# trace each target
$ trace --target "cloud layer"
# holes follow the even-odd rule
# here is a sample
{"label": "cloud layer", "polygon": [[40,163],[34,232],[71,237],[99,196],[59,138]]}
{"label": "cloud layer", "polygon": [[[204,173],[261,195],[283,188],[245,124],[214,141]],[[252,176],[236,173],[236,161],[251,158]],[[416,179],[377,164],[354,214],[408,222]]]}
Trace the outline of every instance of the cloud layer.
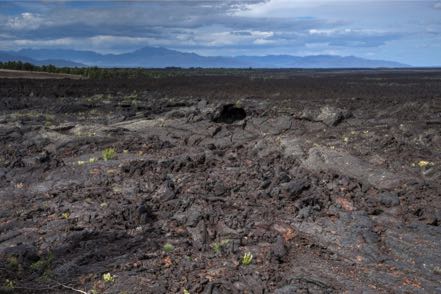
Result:
{"label": "cloud layer", "polygon": [[78,2],[64,1],[0,2],[0,49],[11,50],[30,47],[35,48],[67,48],[108,52],[121,52],[133,50],[145,46],[160,46],[208,55],[277,54],[306,55],[320,54],[357,55],[363,57],[394,60],[417,65],[441,65],[441,1],[341,1],[337,2],[321,0],[305,1],[286,0],[214,1],[127,1],[104,1]]}

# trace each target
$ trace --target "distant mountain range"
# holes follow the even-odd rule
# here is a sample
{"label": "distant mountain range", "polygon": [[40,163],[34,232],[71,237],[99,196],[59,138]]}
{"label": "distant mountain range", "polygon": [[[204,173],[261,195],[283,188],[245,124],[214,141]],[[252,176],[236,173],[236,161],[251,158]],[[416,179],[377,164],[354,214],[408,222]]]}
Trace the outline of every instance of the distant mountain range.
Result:
{"label": "distant mountain range", "polygon": [[257,68],[368,68],[391,67],[409,67],[409,65],[391,61],[375,60],[361,58],[353,56],[317,55],[303,57],[287,55],[245,56],[226,57],[222,56],[203,56],[193,53],[189,53],[181,52],[164,48],[152,47],[146,47],[131,52],[120,54],[101,54],[91,51],[83,51],[64,49],[24,49],[17,51],[0,51],[0,62],[9,61],[20,61],[32,63],[36,65],[45,65],[52,64],[56,66],[82,67],[87,66],[112,67],[141,67],[150,68],[181,67],[186,68],[190,67],[233,68],[246,68],[250,67]]}
{"label": "distant mountain range", "polygon": [[19,61],[31,63],[35,65],[47,65],[51,64],[60,67],[83,67],[87,65],[67,60],[61,59],[35,59],[22,55],[18,54],[15,52],[10,52],[0,51],[0,62],[15,61]]}

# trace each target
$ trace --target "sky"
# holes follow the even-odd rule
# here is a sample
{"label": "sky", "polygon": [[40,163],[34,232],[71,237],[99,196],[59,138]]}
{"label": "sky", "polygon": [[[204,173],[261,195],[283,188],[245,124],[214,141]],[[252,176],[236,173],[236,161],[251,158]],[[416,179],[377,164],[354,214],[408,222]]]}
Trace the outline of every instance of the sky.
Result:
{"label": "sky", "polygon": [[0,0],[0,50],[18,50],[24,48],[58,48],[88,50],[104,53],[119,53],[132,51],[147,46],[163,47],[210,56],[264,55],[284,54],[301,56],[327,54],[346,56],[350,55],[367,58],[396,61],[416,66],[441,66],[441,0],[400,1],[396,0],[357,0],[353,1],[297,0],[225,0],[137,1],[133,0],[117,1],[69,1],[65,0],[19,1]]}

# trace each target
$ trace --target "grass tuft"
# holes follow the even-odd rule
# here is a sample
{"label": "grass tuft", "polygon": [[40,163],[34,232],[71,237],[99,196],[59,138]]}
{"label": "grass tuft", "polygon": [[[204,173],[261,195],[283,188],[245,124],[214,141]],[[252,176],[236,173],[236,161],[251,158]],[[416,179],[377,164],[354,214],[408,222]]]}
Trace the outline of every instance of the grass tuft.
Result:
{"label": "grass tuft", "polygon": [[104,161],[112,160],[116,155],[116,152],[114,148],[107,148],[102,151],[102,154]]}
{"label": "grass tuft", "polygon": [[242,265],[243,265],[247,266],[251,264],[253,259],[253,255],[249,252],[247,252],[247,254],[246,252],[242,258],[242,262],[241,260]]}
{"label": "grass tuft", "polygon": [[172,244],[168,243],[166,243],[165,245],[164,243],[163,250],[164,252],[169,253],[173,251],[174,250],[174,246]]}

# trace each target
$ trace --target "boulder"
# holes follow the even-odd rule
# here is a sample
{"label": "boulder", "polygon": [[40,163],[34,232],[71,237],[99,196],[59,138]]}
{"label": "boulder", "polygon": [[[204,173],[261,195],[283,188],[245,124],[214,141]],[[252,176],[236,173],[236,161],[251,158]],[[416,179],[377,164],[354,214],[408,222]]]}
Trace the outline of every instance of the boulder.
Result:
{"label": "boulder", "polygon": [[302,113],[300,118],[312,121],[318,122],[322,122],[328,126],[336,126],[340,123],[345,119],[351,117],[351,113],[346,110],[330,106],[324,106],[319,109],[321,110],[311,109],[305,109]]}
{"label": "boulder", "polygon": [[311,148],[307,159],[303,161],[304,167],[310,170],[317,171],[326,171],[335,173],[353,178],[363,183],[367,183],[379,189],[392,189],[398,187],[409,178],[403,175],[393,173],[383,168],[372,165],[360,159],[345,152],[321,146]]}

